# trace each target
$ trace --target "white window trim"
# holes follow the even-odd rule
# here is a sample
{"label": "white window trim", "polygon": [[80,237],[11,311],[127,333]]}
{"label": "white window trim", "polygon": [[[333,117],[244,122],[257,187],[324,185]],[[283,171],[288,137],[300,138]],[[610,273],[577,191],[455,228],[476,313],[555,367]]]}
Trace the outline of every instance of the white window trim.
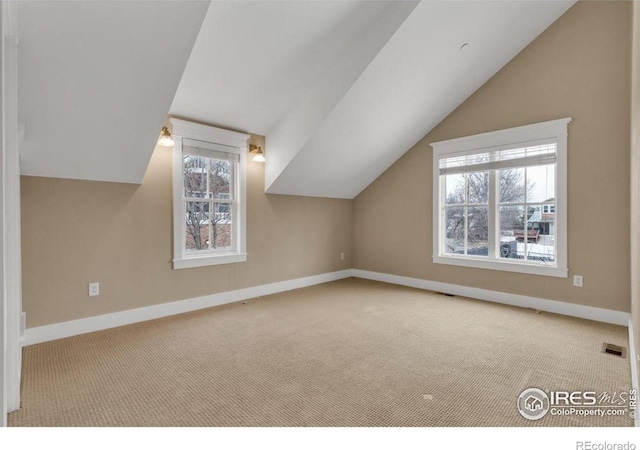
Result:
{"label": "white window trim", "polygon": [[[223,264],[245,262],[247,258],[246,243],[246,174],[247,142],[250,136],[246,134],[226,130],[178,119],[171,118],[174,142],[173,157],[173,213],[174,247],[173,270]],[[238,174],[235,178],[235,189],[237,194],[238,214],[239,220],[235,220],[236,248],[230,252],[213,252],[201,254],[191,254],[185,250],[186,231],[185,227],[183,197],[183,139],[191,139],[228,147],[228,152],[238,154],[240,158],[238,165]]]}
{"label": "white window trim", "polygon": [[[568,278],[567,231],[567,153],[568,125],[573,119],[565,118],[556,120],[443,141],[432,143],[433,155],[433,263],[512,272]],[[556,263],[554,267],[542,262],[519,262],[492,260],[484,260],[474,257],[443,254],[441,250],[444,229],[443,222],[444,196],[444,186],[439,171],[439,161],[443,155],[452,153],[471,152],[482,149],[492,149],[497,147],[543,140],[552,139],[557,143],[556,164],[556,197],[555,201],[556,227]],[[490,211],[492,218],[496,211]]]}

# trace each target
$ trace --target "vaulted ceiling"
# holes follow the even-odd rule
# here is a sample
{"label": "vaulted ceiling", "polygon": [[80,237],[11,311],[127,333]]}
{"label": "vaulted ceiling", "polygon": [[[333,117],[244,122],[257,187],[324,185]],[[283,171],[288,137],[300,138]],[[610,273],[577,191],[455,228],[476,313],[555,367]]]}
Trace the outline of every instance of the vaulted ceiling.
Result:
{"label": "vaulted ceiling", "polygon": [[208,7],[209,1],[122,1],[25,1],[19,10],[18,97],[19,121],[25,131],[20,151],[22,173],[29,175],[133,183],[141,183],[157,140]]}
{"label": "vaulted ceiling", "polygon": [[265,190],[270,193],[353,198],[570,7],[576,1],[477,1],[330,1],[156,2],[28,2],[20,12],[20,118],[26,129],[22,153],[23,174],[140,183],[167,113],[266,136]]}

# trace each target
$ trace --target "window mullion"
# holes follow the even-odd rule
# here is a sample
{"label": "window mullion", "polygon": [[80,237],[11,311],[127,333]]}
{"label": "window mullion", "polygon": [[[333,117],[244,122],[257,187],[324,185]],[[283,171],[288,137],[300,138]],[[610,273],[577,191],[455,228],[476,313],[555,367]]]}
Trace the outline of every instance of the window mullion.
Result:
{"label": "window mullion", "polygon": [[438,204],[437,206],[438,222],[439,223],[437,232],[438,234],[438,241],[437,248],[432,252],[436,255],[441,255],[446,253],[446,235],[447,231],[446,226],[447,226],[446,217],[446,178],[442,176],[439,176],[438,183],[439,187]]}
{"label": "window mullion", "polygon": [[464,200],[465,204],[463,212],[464,214],[464,255],[468,255],[468,213],[469,191],[469,184],[468,180],[470,175],[467,173],[464,178],[465,178],[465,183]]}
{"label": "window mullion", "polygon": [[524,251],[523,256],[523,260],[526,261],[528,260],[528,210],[529,206],[528,204],[529,198],[528,185],[527,170],[525,167],[524,172],[524,185],[525,193],[524,198],[525,202],[524,207],[524,243],[523,247]]}
{"label": "window mullion", "polygon": [[[179,254],[174,246],[174,254],[178,254],[183,258],[186,251],[186,240],[187,199],[185,185],[185,165],[184,156],[182,150],[182,140],[176,137],[174,140],[174,166],[176,162],[176,158],[179,158],[180,164],[180,168],[179,175],[181,195],[182,200],[180,204],[181,208],[180,219],[180,230],[181,234],[180,238],[181,246]],[[177,209],[175,204],[177,199],[176,191],[177,189],[177,183],[173,183],[176,185],[173,187],[174,193],[174,209]],[[176,177],[176,173],[174,168],[174,182]],[[175,225],[175,213],[174,216],[174,229]]]}
{"label": "window mullion", "polygon": [[466,204],[464,207],[464,254],[467,255],[468,253],[468,207]]}
{"label": "window mullion", "polygon": [[489,191],[488,200],[489,200],[488,223],[489,231],[488,229],[489,247],[489,258],[493,259],[497,258],[497,250],[499,247],[499,233],[497,225],[498,221],[499,208],[497,206],[498,202],[497,181],[497,170],[491,170],[489,173]]}
{"label": "window mullion", "polygon": [[238,241],[240,234],[240,221],[238,220],[239,214],[239,207],[236,206],[239,192],[239,188],[238,184],[240,180],[239,173],[239,164],[231,162],[231,169],[230,198],[231,202],[230,204],[231,212],[230,210],[232,236],[232,246],[235,252],[238,247]]}
{"label": "window mullion", "polygon": [[213,236],[213,218],[215,213],[213,212],[214,206],[213,202],[209,202],[209,210],[208,231],[208,238],[209,246],[208,244],[209,249],[213,249],[214,247]]}
{"label": "window mullion", "polygon": [[211,160],[212,159],[206,158],[205,157],[206,166],[205,168],[206,172],[206,187],[205,194],[207,197],[211,197],[210,182]]}
{"label": "window mullion", "polygon": [[[213,218],[212,220],[213,203],[209,201],[209,206],[208,235],[208,248],[211,249],[213,248],[212,230],[212,226]],[[211,161],[208,157],[206,160],[206,193],[207,197],[211,198],[210,179],[211,169]]]}
{"label": "window mullion", "polygon": [[232,161],[230,163],[230,179],[229,188],[230,196],[229,194],[230,199],[235,200],[237,193],[236,183],[237,177],[237,172],[239,165]]}

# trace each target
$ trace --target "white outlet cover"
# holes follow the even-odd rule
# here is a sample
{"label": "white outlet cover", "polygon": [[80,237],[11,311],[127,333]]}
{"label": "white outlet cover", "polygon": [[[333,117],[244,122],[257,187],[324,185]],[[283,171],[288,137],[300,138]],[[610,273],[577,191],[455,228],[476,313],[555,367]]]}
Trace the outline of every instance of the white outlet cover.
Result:
{"label": "white outlet cover", "polygon": [[573,285],[576,287],[583,287],[583,276],[578,275],[574,275],[573,280]]}
{"label": "white outlet cover", "polygon": [[99,283],[89,283],[89,291],[88,295],[91,296],[98,296],[99,294]]}

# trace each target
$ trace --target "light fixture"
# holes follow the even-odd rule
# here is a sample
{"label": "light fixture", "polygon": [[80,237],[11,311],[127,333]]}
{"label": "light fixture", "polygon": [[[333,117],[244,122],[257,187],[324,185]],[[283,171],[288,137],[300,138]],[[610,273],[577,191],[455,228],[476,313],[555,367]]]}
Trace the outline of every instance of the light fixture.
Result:
{"label": "light fixture", "polygon": [[261,146],[258,146],[251,144],[249,148],[250,153],[254,155],[252,159],[255,162],[265,162],[265,156]]}
{"label": "light fixture", "polygon": [[170,147],[174,145],[174,142],[172,136],[171,138],[171,134],[166,126],[164,126],[161,131],[159,140],[158,141],[158,145],[160,145],[166,147]]}

